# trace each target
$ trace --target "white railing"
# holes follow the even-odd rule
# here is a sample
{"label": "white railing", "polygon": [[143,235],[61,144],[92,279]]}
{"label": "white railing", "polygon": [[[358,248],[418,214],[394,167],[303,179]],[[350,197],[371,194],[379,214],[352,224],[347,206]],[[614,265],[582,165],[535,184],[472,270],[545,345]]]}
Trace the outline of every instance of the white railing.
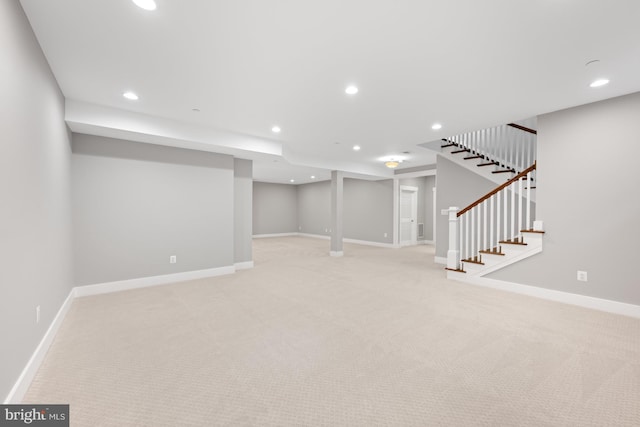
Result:
{"label": "white railing", "polygon": [[468,149],[471,153],[484,156],[489,161],[496,161],[502,168],[511,169],[517,173],[521,172],[536,161],[536,134],[508,125],[500,126],[462,134],[447,138],[447,140],[456,144],[462,148]]}
{"label": "white railing", "polygon": [[449,208],[449,248],[447,256],[447,268],[454,270],[463,270],[462,262],[481,262],[483,253],[501,253],[501,242],[522,243],[522,230],[532,230],[535,216],[535,206],[532,201],[531,192],[531,179],[536,167],[535,163],[515,177],[462,210],[456,207]]}

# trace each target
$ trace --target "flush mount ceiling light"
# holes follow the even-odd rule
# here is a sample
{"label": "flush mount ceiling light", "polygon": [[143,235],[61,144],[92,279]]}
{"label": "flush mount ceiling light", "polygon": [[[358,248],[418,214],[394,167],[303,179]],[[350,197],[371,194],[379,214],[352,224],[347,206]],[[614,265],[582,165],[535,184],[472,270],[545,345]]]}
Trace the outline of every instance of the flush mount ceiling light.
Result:
{"label": "flush mount ceiling light", "polygon": [[313,175],[309,178],[313,179],[317,178]]}
{"label": "flush mount ceiling light", "polygon": [[593,81],[590,85],[590,87],[594,88],[603,86],[609,83],[609,80],[607,79],[600,79]]}
{"label": "flush mount ceiling light", "polygon": [[138,95],[133,92],[129,91],[123,93],[123,97],[130,100],[137,100],[139,99]]}
{"label": "flush mount ceiling light", "polygon": [[273,126],[271,130],[273,130],[271,131],[275,133],[279,133],[281,132],[281,128],[277,126]]}
{"label": "flush mount ceiling light", "polygon": [[354,145],[353,148],[354,151],[358,151],[362,148],[358,145]]}
{"label": "flush mount ceiling light", "polygon": [[393,169],[397,167],[398,167],[400,162],[395,160],[389,160],[384,163],[386,167]]}
{"label": "flush mount ceiling light", "polygon": [[290,179],[290,182],[293,183],[296,181],[294,179]]}
{"label": "flush mount ceiling light", "polygon": [[431,128],[434,130],[438,130],[442,128],[442,125],[439,123],[434,123]]}
{"label": "flush mount ceiling light", "polygon": [[139,7],[145,10],[152,11],[156,9],[157,7],[155,0],[132,0],[134,4],[135,4]]}
{"label": "flush mount ceiling light", "polygon": [[349,95],[353,95],[358,93],[358,88],[352,84],[345,89],[345,93]]}

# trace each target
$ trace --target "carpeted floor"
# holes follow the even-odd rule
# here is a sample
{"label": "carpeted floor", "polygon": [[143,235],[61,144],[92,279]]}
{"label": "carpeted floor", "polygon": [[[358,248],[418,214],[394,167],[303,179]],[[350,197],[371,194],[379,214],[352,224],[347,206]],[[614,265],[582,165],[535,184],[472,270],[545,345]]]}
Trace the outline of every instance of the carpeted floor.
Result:
{"label": "carpeted floor", "polygon": [[344,258],[330,258],[327,240],[293,237],[254,240],[255,268],[228,276],[76,299],[27,395],[24,402],[71,404],[71,426],[619,426],[640,426],[640,320],[585,309],[446,280],[443,268],[433,264],[433,247],[423,246],[394,250],[346,244]]}

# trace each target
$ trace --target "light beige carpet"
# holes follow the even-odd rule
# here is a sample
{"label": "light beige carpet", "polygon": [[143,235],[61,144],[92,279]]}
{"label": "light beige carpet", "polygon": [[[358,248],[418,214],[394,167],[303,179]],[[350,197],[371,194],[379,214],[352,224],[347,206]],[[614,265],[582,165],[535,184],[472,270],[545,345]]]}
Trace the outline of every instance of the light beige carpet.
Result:
{"label": "light beige carpet", "polygon": [[445,280],[443,267],[433,264],[433,248],[426,246],[394,250],[346,244],[344,258],[330,258],[327,240],[294,237],[254,240],[255,268],[229,276],[76,299],[26,397],[25,402],[70,403],[72,426],[510,426],[640,426],[640,320],[623,317]]}

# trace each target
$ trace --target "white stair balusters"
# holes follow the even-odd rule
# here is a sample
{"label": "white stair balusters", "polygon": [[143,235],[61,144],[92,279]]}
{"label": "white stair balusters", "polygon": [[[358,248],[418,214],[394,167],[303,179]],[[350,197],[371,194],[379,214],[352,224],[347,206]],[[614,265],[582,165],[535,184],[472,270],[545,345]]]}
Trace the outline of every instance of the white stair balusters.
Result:
{"label": "white stair balusters", "polygon": [[533,230],[533,219],[535,215],[535,207],[531,199],[530,181],[535,170],[535,163],[515,177],[462,210],[456,207],[449,208],[449,247],[447,267],[453,270],[465,270],[465,263],[482,263],[482,252],[500,252],[498,248],[510,242],[514,244],[523,243],[522,230]]}

